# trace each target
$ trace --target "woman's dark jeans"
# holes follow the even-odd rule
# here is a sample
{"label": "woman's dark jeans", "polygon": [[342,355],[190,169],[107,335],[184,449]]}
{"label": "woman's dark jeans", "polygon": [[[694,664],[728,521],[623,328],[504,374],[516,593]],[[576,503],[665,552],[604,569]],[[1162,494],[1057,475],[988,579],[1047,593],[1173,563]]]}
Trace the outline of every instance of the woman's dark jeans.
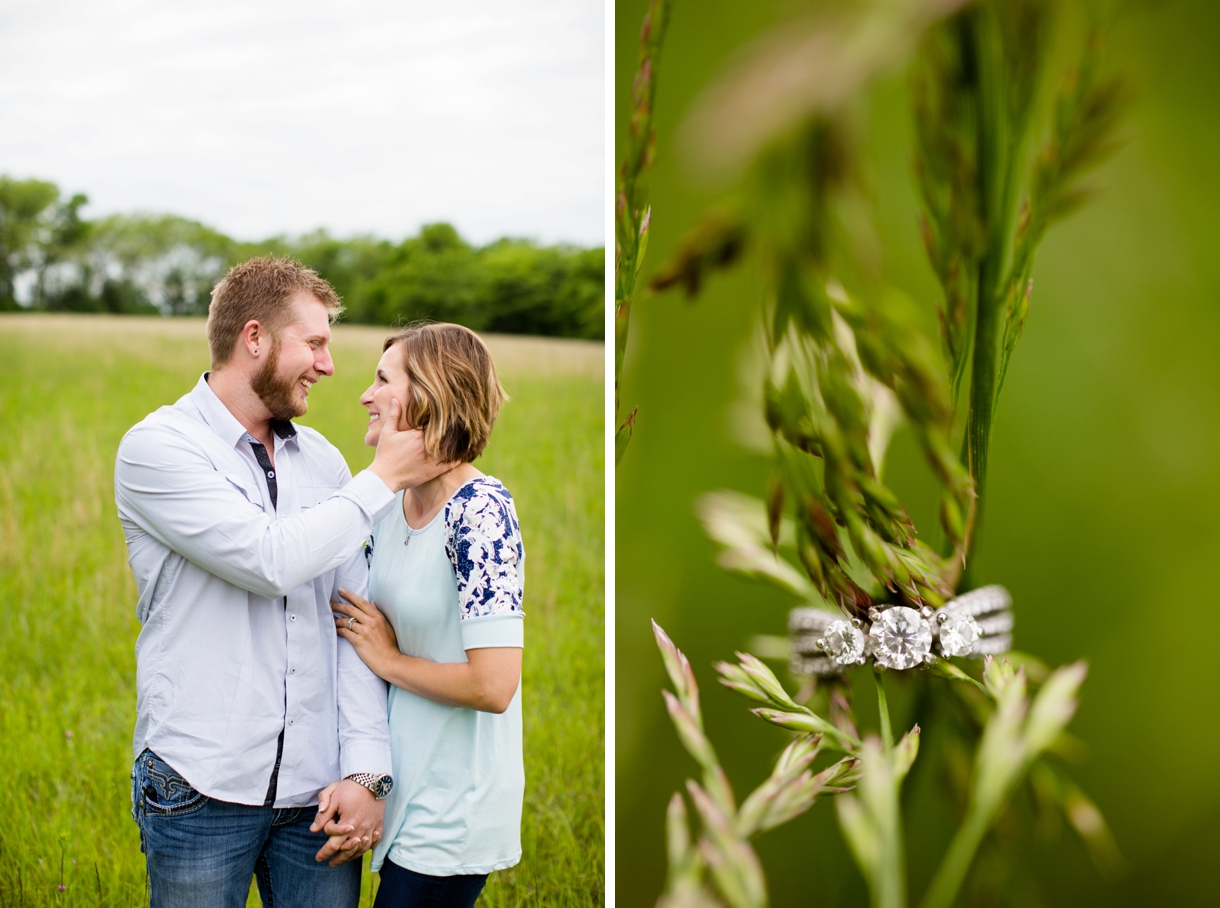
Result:
{"label": "woman's dark jeans", "polygon": [[401,867],[386,859],[380,871],[380,882],[373,908],[472,908],[484,886],[488,875],[432,876],[421,874]]}

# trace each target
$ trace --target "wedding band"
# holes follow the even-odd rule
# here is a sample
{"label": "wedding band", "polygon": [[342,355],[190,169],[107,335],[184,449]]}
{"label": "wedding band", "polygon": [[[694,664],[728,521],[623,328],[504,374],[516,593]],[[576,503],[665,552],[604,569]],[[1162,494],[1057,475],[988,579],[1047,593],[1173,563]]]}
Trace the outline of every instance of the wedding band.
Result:
{"label": "wedding band", "polygon": [[999,655],[1011,649],[1013,621],[1011,596],[1002,586],[992,585],[967,592],[936,610],[926,607],[919,609],[898,605],[870,608],[868,620],[847,618],[829,610],[810,607],[793,608],[789,613],[790,669],[793,674],[823,676],[842,674],[851,665],[873,662],[879,668],[907,669],[934,662],[939,657],[981,657]]}
{"label": "wedding band", "polygon": [[349,617],[348,621],[347,630],[351,631],[355,622],[355,617]]}

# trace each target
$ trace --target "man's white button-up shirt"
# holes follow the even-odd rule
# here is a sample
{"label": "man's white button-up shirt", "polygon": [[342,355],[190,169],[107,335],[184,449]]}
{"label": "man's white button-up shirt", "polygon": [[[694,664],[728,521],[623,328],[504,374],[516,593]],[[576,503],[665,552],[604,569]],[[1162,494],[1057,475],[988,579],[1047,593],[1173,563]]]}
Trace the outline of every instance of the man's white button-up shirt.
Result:
{"label": "man's white button-up shirt", "polygon": [[115,471],[116,501],[139,594],[137,613],[143,625],[137,641],[137,717],[133,750],[152,749],[201,793],[228,802],[261,806],[267,793],[282,729],[284,740],[275,807],[311,806],[324,786],[353,772],[390,773],[385,685],[360,660],[349,643],[336,635],[330,605],[340,587],[367,595],[367,570],[362,547],[374,524],[395,504],[395,496],[377,476],[365,470],[353,479],[341,454],[317,432],[298,425],[294,434],[275,435],[274,465],[279,503],[274,509],[247,432],[208,386],[206,373],[193,390],[170,407],[161,407],[129,431],[120,444]]}

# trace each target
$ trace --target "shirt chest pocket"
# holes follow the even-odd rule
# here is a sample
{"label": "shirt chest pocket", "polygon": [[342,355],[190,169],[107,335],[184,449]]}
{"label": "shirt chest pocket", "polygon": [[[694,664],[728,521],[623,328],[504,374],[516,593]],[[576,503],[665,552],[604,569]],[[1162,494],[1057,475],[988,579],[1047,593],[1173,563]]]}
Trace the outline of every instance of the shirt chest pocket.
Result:
{"label": "shirt chest pocket", "polygon": [[262,505],[262,497],[258,490],[251,488],[252,480],[249,476],[243,476],[240,474],[231,472],[227,472],[222,474],[225,480],[238,490],[250,501],[256,504]]}
{"label": "shirt chest pocket", "polygon": [[329,487],[316,485],[303,485],[297,491],[299,506],[302,510],[311,508],[329,499],[337,490]]}

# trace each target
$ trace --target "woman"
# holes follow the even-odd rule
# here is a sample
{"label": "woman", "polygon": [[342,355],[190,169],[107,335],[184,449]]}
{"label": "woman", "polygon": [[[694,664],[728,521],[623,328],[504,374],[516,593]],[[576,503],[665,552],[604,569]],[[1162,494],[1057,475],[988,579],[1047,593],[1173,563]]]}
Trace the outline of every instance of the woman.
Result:
{"label": "woman", "polygon": [[346,603],[335,604],[336,626],[374,673],[390,683],[389,716],[394,787],[387,799],[384,834],[373,853],[372,869],[382,872],[375,908],[422,905],[472,906],[490,873],[517,864],[521,854],[519,829],[524,784],[519,687],[523,641],[523,550],[513,501],[505,487],[470,464],[483,452],[504,395],[487,348],[471,330],[450,323],[411,327],[387,339],[374,382],[360,399],[370,412],[365,444],[375,446],[385,421],[401,409],[400,426],[422,429],[428,455],[449,468],[428,482],[400,493],[400,505],[375,527],[370,548],[369,592],[376,605],[342,590]]}

